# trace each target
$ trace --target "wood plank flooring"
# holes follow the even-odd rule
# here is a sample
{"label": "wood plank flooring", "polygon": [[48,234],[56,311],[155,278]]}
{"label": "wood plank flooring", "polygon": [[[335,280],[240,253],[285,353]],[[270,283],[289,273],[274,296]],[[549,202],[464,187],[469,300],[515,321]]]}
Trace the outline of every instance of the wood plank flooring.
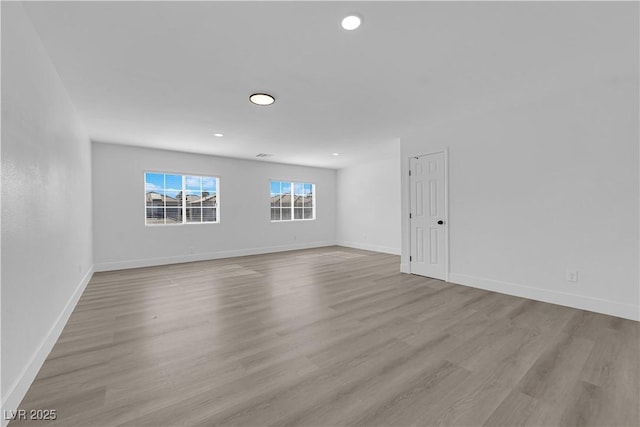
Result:
{"label": "wood plank flooring", "polygon": [[56,409],[57,421],[11,421],[10,426],[251,426],[418,426],[521,426],[639,426],[639,324],[632,321],[398,273],[400,257],[339,247],[324,248],[94,274],[63,332],[21,405],[21,409]]}

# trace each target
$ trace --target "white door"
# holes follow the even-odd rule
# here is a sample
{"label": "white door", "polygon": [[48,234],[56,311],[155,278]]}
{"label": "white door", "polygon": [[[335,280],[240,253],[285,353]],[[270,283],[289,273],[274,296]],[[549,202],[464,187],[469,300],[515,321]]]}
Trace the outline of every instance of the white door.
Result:
{"label": "white door", "polygon": [[439,279],[446,280],[446,272],[448,264],[446,238],[448,231],[446,205],[446,175],[445,152],[439,152],[412,158],[410,160],[410,186],[411,190],[410,199],[411,204],[410,211],[411,248],[410,261],[411,273]]}

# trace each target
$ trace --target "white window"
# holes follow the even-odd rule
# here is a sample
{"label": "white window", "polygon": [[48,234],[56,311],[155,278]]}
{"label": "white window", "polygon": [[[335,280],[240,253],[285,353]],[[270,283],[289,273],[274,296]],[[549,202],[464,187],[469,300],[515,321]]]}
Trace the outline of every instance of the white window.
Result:
{"label": "white window", "polygon": [[145,172],[145,220],[147,225],[168,224],[203,223],[219,223],[219,206],[218,201],[219,179],[215,177],[210,177],[190,175],[183,175],[158,172]]}
{"label": "white window", "polygon": [[270,191],[271,221],[307,220],[315,219],[315,185],[311,183],[302,183],[283,181],[270,181]]}

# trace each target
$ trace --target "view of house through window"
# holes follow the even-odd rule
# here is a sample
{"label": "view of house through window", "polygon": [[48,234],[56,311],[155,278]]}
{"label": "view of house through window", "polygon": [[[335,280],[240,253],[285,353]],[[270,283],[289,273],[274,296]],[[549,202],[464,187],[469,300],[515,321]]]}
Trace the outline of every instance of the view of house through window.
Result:
{"label": "view of house through window", "polygon": [[279,181],[271,181],[270,186],[271,214],[271,221],[277,221],[300,220],[315,219],[315,207],[314,203],[315,185],[310,183],[302,183]]}
{"label": "view of house through window", "polygon": [[219,179],[215,177],[210,177],[164,173],[145,172],[145,193],[146,225],[167,224],[202,223],[215,223],[219,221],[218,202]]}

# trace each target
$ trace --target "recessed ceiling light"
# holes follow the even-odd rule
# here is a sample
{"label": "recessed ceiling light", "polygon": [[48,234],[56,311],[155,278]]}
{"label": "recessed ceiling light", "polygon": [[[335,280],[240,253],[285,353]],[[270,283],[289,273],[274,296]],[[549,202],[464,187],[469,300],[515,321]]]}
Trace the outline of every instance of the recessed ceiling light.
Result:
{"label": "recessed ceiling light", "polygon": [[339,153],[332,153],[333,156],[338,156],[341,154]]}
{"label": "recessed ceiling light", "polygon": [[357,29],[360,25],[361,23],[361,19],[359,16],[355,15],[351,15],[347,16],[343,19],[341,24],[344,29],[350,31]]}
{"label": "recessed ceiling light", "polygon": [[225,136],[221,133],[214,133],[214,136],[217,137],[222,137]]}
{"label": "recessed ceiling light", "polygon": [[275,98],[271,95],[264,93],[253,93],[249,98],[251,102],[257,105],[259,105],[264,106],[273,104],[275,102]]}

